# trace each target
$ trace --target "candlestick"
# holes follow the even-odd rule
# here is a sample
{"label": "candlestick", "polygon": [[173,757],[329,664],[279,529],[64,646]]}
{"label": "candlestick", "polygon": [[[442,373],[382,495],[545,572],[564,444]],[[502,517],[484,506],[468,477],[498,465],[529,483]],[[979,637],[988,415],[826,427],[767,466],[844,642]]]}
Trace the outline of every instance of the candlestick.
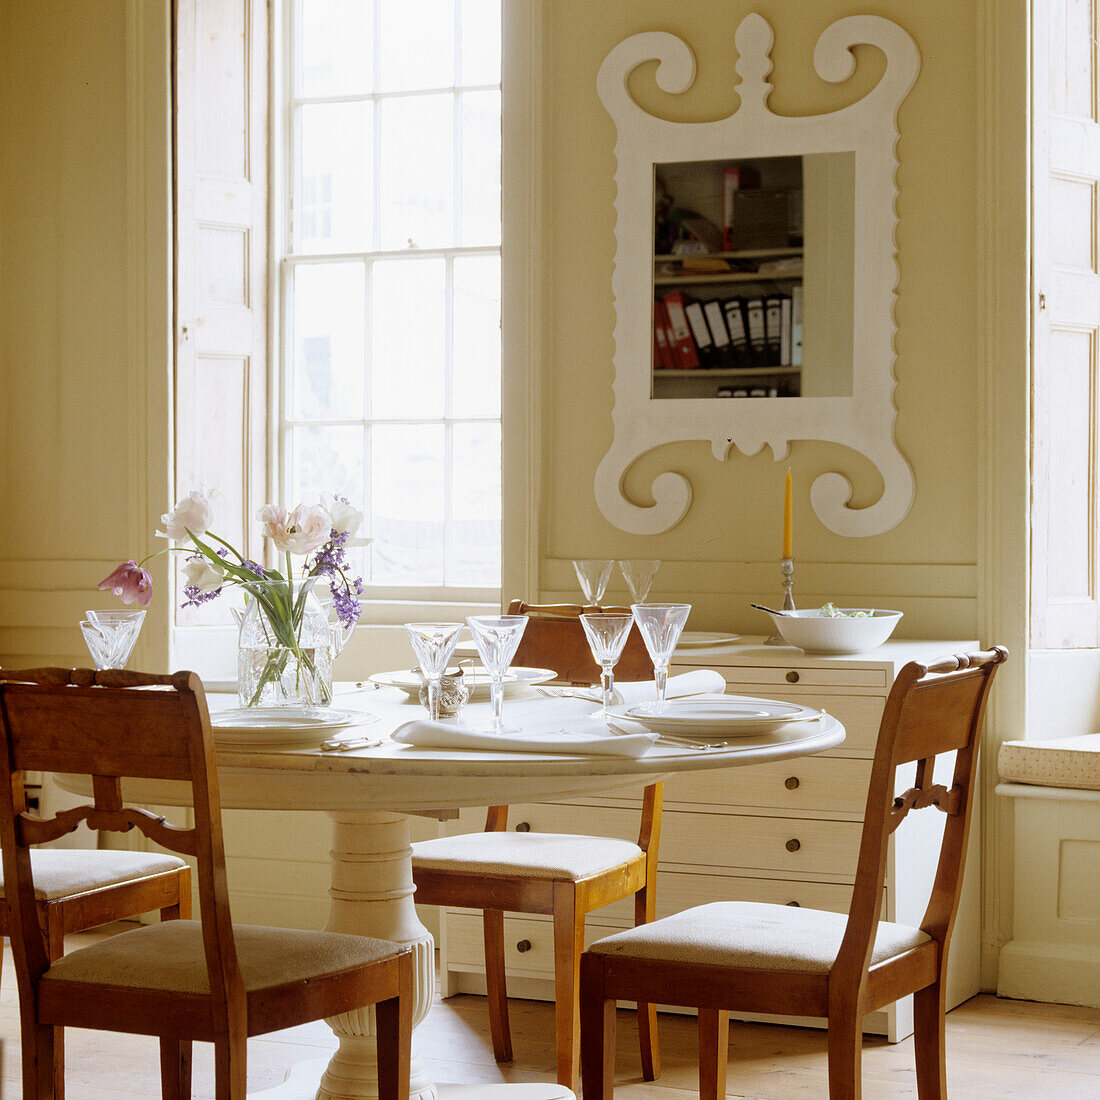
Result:
{"label": "candlestick", "polygon": [[793,515],[792,492],[792,477],[790,468],[786,470],[782,548],[782,558],[785,560],[793,558]]}
{"label": "candlestick", "polygon": [[[780,610],[787,611],[792,611],[796,609],[793,597],[793,582],[794,562],[793,558],[785,557],[781,560],[781,572],[783,576],[784,595]],[[778,631],[764,641],[766,645],[790,645]]]}

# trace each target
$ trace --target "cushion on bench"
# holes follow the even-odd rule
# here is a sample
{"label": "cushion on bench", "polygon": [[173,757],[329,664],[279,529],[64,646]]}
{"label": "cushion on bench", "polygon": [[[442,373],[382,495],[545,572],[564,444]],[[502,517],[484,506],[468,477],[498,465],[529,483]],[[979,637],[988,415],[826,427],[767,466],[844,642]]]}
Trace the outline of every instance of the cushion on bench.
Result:
{"label": "cushion on bench", "polygon": [[1010,741],[1002,744],[998,757],[998,767],[1001,780],[1028,784],[1100,791],[1100,733],[1049,740],[1023,741]]}

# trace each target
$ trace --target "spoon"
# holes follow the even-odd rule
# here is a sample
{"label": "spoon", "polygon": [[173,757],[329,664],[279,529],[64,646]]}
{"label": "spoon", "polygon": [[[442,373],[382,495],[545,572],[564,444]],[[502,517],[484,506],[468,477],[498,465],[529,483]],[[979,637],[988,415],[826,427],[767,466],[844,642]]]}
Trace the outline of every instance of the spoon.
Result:
{"label": "spoon", "polygon": [[750,607],[760,610],[773,615],[782,616],[789,616],[792,612],[772,609],[771,608],[755,603],[750,603]]}

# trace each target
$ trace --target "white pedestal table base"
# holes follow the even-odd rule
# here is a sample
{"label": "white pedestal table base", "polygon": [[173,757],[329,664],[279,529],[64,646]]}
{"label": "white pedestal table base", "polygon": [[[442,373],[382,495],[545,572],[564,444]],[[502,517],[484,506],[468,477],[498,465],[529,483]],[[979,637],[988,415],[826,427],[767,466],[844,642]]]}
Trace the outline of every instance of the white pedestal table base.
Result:
{"label": "white pedestal table base", "polygon": [[[414,1029],[424,1020],[431,1006],[434,992],[434,939],[417,917],[414,906],[409,821],[405,815],[392,812],[332,812],[333,834],[330,916],[325,930],[376,937],[411,946],[417,959],[413,1019]],[[341,1045],[329,1061],[307,1061],[292,1068],[284,1084],[256,1095],[270,1100],[370,1100],[378,1097],[374,1010],[370,1008],[327,1019]],[[410,1100],[539,1100],[574,1100],[574,1093],[555,1084],[435,1085],[413,1044]]]}

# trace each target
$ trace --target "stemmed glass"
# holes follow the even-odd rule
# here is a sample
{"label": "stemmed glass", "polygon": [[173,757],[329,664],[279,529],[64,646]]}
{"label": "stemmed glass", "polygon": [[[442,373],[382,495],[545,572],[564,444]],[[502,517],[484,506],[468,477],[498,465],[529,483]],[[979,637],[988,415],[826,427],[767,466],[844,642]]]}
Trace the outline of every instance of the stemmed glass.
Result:
{"label": "stemmed glass", "polygon": [[614,679],[613,670],[621,655],[634,620],[632,614],[598,614],[581,614],[580,619],[594,657],[601,667],[602,708],[596,712],[596,717],[607,717],[612,700]]}
{"label": "stemmed glass", "polygon": [[86,611],[87,620],[81,621],[80,628],[97,669],[119,669],[124,668],[132,653],[146,614],[144,610],[131,611]]}
{"label": "stemmed glass", "polygon": [[691,609],[691,604],[654,603],[631,605],[634,617],[638,624],[646,647],[654,666],[654,675],[657,692],[657,710],[664,708],[669,663]]}
{"label": "stemmed glass", "polygon": [[527,623],[527,615],[469,616],[467,620],[483,666],[490,675],[493,716],[491,730],[497,733],[511,732],[504,727],[502,722],[503,678],[515,654]]}
{"label": "stemmed glass", "polygon": [[572,562],[587,605],[598,605],[602,601],[610,576],[613,560],[606,560],[583,559]]}
{"label": "stemmed glass", "polygon": [[644,603],[648,595],[657,571],[661,563],[657,560],[619,560],[618,565],[631,593],[632,603]]}
{"label": "stemmed glass", "polygon": [[429,714],[432,721],[438,720],[440,708],[441,680],[452,655],[463,627],[462,623],[436,622],[406,623],[406,628],[421,671],[428,684]]}

